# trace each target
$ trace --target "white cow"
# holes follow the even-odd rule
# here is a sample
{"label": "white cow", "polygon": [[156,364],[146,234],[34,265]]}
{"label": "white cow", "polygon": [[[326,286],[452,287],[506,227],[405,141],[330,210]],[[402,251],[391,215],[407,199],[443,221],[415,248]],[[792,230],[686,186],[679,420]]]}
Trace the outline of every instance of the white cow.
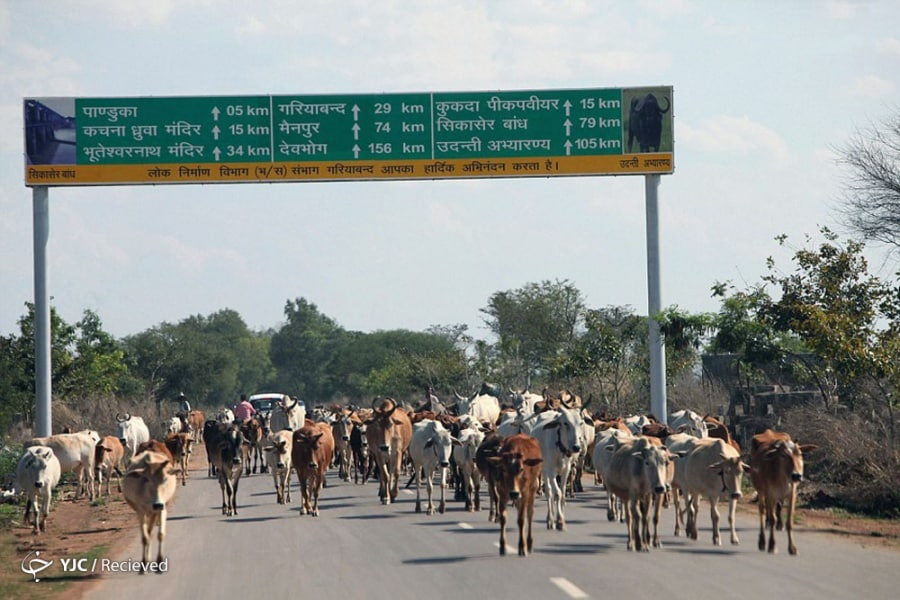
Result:
{"label": "white cow", "polygon": [[[177,480],[172,470],[173,466],[168,456],[154,451],[144,451],[135,456],[127,470],[123,482],[123,495],[126,501],[137,514],[140,522],[143,551],[142,560],[145,565],[150,561],[150,540],[154,527],[158,525],[158,551],[156,561],[161,562],[164,558],[164,543],[166,532],[167,507],[174,496],[177,487]],[[141,573],[145,573],[146,567],[142,567]]]}
{"label": "white cow", "polygon": [[[685,527],[685,513],[689,510],[691,503],[689,490],[681,487],[685,480],[684,471],[685,463],[682,459],[675,462],[674,475],[672,483],[672,496],[675,512],[675,526],[674,535],[679,537],[681,529]],[[681,457],[686,457],[701,439],[684,432],[670,434],[663,442],[672,454]],[[685,508],[681,510],[681,499],[683,495]]]}
{"label": "white cow", "polygon": [[33,533],[38,534],[46,531],[46,519],[49,513],[53,488],[59,483],[61,472],[60,463],[50,447],[34,446],[25,449],[24,453],[18,463],[16,471],[16,479],[18,490],[27,494],[24,523],[28,523],[30,511],[34,510],[34,522]]}
{"label": "white cow", "polygon": [[634,439],[634,435],[617,428],[610,428],[596,433],[592,459],[595,471],[600,477],[607,494],[608,504],[607,517],[609,521],[615,521],[624,522],[625,514],[621,499],[613,495],[607,483],[607,472],[612,456],[612,452],[607,450],[607,447],[612,447],[614,451],[625,440]]}
{"label": "white cow", "polygon": [[463,397],[457,393],[457,412],[460,416],[468,414],[475,418],[478,422],[486,425],[492,427],[496,426],[500,416],[500,409],[499,400],[494,396],[487,394],[478,394],[470,398]]}
{"label": "white cow", "polygon": [[593,446],[595,439],[596,431],[590,413],[582,407],[581,412],[581,435],[583,442],[581,450],[576,459],[574,467],[572,471],[571,484],[567,491],[572,498],[576,492],[583,492],[582,478],[589,448]]}
{"label": "white cow", "polygon": [[475,459],[478,448],[484,440],[485,434],[480,428],[470,428],[459,431],[459,437],[460,446],[453,446],[453,457],[459,471],[459,475],[463,483],[466,494],[466,510],[470,512],[480,510],[480,489],[481,475],[475,463]]}
{"label": "white cow", "polygon": [[235,418],[233,411],[229,408],[226,407],[219,410],[216,415],[216,419],[219,423],[230,424],[234,422]]}
{"label": "white cow", "polygon": [[71,471],[75,472],[78,482],[76,498],[80,497],[86,484],[90,499],[94,500],[94,465],[96,444],[102,439],[95,430],[84,430],[79,432],[67,434],[58,434],[47,437],[35,438],[25,443],[24,447],[42,446],[51,448],[59,462],[62,473]]}
{"label": "white cow", "polygon": [[706,497],[710,503],[710,513],[713,531],[712,536],[714,545],[721,545],[719,522],[719,514],[717,505],[719,498],[726,498],[729,503],[728,515],[731,533],[730,543],[737,545],[739,541],[736,529],[735,514],[737,502],[742,497],[741,486],[744,469],[750,468],[742,462],[739,452],[723,440],[716,438],[698,439],[693,450],[685,457],[676,462],[683,462],[683,481],[679,484],[684,489],[688,490],[691,496],[686,529],[686,535],[695,540],[698,538],[697,521],[700,495]]}
{"label": "white cow", "polygon": [[287,430],[281,430],[269,434],[266,446],[262,449],[265,453],[266,463],[272,473],[278,504],[291,503],[290,483],[292,468],[292,455],[293,439],[292,432]]}
{"label": "white cow", "polygon": [[530,392],[526,389],[520,392],[516,392],[515,390],[509,389],[510,399],[513,407],[521,414],[525,417],[527,417],[535,413],[535,405],[544,400],[542,395]]}
{"label": "white cow", "polygon": [[547,529],[566,530],[563,508],[565,504],[565,488],[578,456],[585,446],[581,428],[582,419],[579,410],[562,406],[557,410],[539,413],[536,425],[530,433],[539,443],[543,457],[542,468],[544,487],[548,502]]}
{"label": "white cow", "polygon": [[183,427],[181,419],[177,416],[174,416],[164,422],[164,436],[169,433],[177,434],[181,432]]}
{"label": "white cow", "polygon": [[123,416],[116,415],[117,424],[117,436],[120,440],[125,448],[125,455],[126,463],[133,458],[139,445],[150,440],[149,430],[142,417],[134,416],[127,413]]}
{"label": "white cow", "polygon": [[430,515],[434,514],[433,493],[433,480],[435,470],[440,469],[440,486],[441,496],[438,512],[442,514],[445,512],[445,492],[447,468],[449,467],[453,446],[460,446],[460,441],[452,437],[450,432],[446,430],[441,422],[429,419],[425,419],[413,425],[413,433],[409,448],[409,455],[412,461],[416,479],[416,513],[421,512],[420,486],[423,472],[427,483],[427,506],[426,513]]}
{"label": "white cow", "polygon": [[276,432],[282,430],[297,431],[304,426],[306,417],[306,411],[305,404],[296,399],[297,398],[279,401],[271,413],[270,424],[271,431]]}
{"label": "white cow", "polygon": [[673,431],[687,433],[695,437],[704,439],[708,437],[708,432],[707,425],[704,421],[702,416],[691,410],[680,410],[669,415],[668,424]]}

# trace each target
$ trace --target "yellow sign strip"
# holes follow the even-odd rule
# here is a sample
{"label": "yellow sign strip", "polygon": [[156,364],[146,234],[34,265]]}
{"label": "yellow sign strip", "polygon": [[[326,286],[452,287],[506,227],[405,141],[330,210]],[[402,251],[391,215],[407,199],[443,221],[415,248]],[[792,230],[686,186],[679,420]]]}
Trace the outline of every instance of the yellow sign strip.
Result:
{"label": "yellow sign strip", "polygon": [[62,186],[87,185],[225,183],[366,180],[389,180],[541,177],[593,175],[670,174],[674,169],[672,153],[649,153],[608,156],[509,158],[482,160],[465,159],[390,161],[240,163],[132,165],[28,165],[25,169],[26,186]]}

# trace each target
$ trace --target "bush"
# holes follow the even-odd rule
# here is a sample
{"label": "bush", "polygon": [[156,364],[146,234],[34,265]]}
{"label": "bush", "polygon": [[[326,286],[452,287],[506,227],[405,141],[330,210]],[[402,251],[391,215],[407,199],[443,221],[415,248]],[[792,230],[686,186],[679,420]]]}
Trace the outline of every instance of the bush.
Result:
{"label": "bush", "polygon": [[802,498],[812,505],[823,507],[837,507],[869,515],[893,518],[900,517],[900,479],[896,478],[897,467],[900,463],[900,454],[891,449],[882,429],[858,414],[847,412],[838,416],[812,408],[806,407],[792,410],[784,415],[781,429],[790,433],[793,439],[803,444],[817,444],[818,450],[805,454],[805,483],[800,486]]}

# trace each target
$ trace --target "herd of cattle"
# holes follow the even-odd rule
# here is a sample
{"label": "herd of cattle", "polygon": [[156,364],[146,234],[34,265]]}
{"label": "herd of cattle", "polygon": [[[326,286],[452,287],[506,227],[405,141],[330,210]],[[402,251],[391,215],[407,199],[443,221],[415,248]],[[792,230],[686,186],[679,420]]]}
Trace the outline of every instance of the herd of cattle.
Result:
{"label": "herd of cattle", "polygon": [[[283,401],[270,412],[236,423],[232,411],[223,408],[213,420],[196,410],[166,422],[164,440],[152,439],[141,416],[119,415],[116,435],[101,436],[94,430],[58,434],[28,441],[15,473],[19,490],[27,495],[25,523],[33,523],[34,534],[45,531],[51,495],[63,472],[73,471],[79,485],[75,497],[101,495],[104,477],[108,496],[111,478],[116,475],[118,489],[140,518],[144,562],[149,561],[152,532],[157,529],[158,560],[163,560],[167,508],[179,485],[187,485],[188,459],[197,445],[205,446],[210,475],[217,478],[222,491],[222,515],[238,515],[238,488],[242,474],[270,472],[279,504],[291,503],[291,475],[296,472],[301,494],[300,514],[319,515],[318,501],[327,470],[336,466],[340,480],[362,484],[377,478],[381,503],[395,502],[403,476],[416,484],[415,512],[421,512],[424,486],[426,514],[446,511],[445,490],[452,486],[468,512],[479,510],[482,482],[490,502],[488,520],[500,524],[500,554],[506,554],[507,511],[511,503],[518,509],[519,553],[523,557],[533,550],[532,526],[536,497],[542,494],[547,503],[546,528],[566,530],[565,499],[579,493],[586,462],[608,494],[608,520],[626,523],[629,550],[645,551],[660,545],[658,526],[661,509],[674,505],[676,531],[697,540],[700,498],[709,500],[713,543],[721,546],[718,501],[727,501],[731,544],[738,544],[734,513],[742,492],[742,474],[748,472],[759,499],[759,549],[775,553],[775,529],[787,529],[789,553],[797,554],[792,528],[797,486],[803,475],[803,454],[816,446],[797,444],[787,433],[768,430],[753,437],[747,463],[724,423],[688,410],[677,411],[664,424],[647,415],[611,418],[605,414],[591,414],[579,397],[566,391],[554,396],[509,390],[502,402],[496,388],[485,385],[469,398],[458,395],[449,410],[430,392],[420,407],[402,406],[391,398],[376,399],[370,408],[318,407],[307,416],[303,403]],[[434,481],[437,474],[440,499],[435,508]]]}

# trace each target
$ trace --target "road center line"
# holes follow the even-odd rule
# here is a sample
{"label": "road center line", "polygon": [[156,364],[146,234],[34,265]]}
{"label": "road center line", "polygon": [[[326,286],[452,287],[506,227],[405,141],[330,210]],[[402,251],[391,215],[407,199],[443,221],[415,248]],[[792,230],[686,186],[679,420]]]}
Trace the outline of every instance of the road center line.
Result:
{"label": "road center line", "polygon": [[589,596],[583,591],[565,578],[558,577],[554,577],[549,580],[558,587],[571,598],[588,598]]}
{"label": "road center line", "polygon": [[461,522],[457,524],[460,528],[469,530],[473,529],[473,527],[470,523]]}

